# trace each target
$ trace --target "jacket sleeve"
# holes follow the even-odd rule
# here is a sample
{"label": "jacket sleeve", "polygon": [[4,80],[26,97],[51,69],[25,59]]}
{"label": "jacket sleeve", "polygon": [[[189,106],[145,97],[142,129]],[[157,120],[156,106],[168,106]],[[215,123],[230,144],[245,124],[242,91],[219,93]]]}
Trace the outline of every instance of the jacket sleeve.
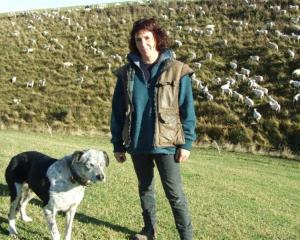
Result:
{"label": "jacket sleeve", "polygon": [[122,130],[124,125],[125,117],[125,99],[123,85],[123,80],[118,77],[113,96],[112,101],[112,106],[111,119],[110,128],[112,137],[111,140],[112,143],[114,148],[113,152],[124,152],[127,150],[126,149],[123,143],[122,136]]}
{"label": "jacket sleeve", "polygon": [[191,79],[189,75],[187,74],[182,77],[180,82],[179,97],[179,109],[181,121],[184,133],[185,139],[185,144],[183,145],[178,146],[178,147],[186,149],[186,150],[190,150],[192,146],[192,142],[196,139],[195,129],[196,123],[196,118],[195,113],[193,96]]}

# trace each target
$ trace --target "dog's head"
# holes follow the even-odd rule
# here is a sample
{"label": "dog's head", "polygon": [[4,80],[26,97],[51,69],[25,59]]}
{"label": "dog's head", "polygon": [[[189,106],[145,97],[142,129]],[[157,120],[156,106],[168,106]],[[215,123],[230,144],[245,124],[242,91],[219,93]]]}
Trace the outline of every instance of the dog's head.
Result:
{"label": "dog's head", "polygon": [[86,183],[92,182],[94,183],[100,181],[105,181],[105,171],[104,173],[105,168],[109,165],[109,159],[107,154],[105,151],[101,151],[92,149],[88,149],[88,150],[79,151],[75,151],[72,155],[72,161],[71,166],[74,173],[79,179],[83,183],[88,184]]}

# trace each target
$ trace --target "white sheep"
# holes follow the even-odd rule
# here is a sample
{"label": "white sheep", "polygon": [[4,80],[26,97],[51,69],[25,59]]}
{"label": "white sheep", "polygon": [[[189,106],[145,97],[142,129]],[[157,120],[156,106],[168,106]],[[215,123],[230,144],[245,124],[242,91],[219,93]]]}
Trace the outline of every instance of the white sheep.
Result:
{"label": "white sheep", "polygon": [[207,91],[205,94],[206,97],[208,101],[212,101],[214,98],[212,94],[211,94]]}
{"label": "white sheep", "polygon": [[249,106],[248,107],[248,108],[252,108],[254,105],[254,101],[250,98],[247,96],[245,98],[245,105]]}
{"label": "white sheep", "polygon": [[247,76],[244,74],[240,74],[242,73],[235,72],[235,74],[238,80],[244,81],[247,80]]}
{"label": "white sheep", "polygon": [[39,80],[39,86],[44,87],[46,84],[46,79],[43,79]]}
{"label": "white sheep", "polygon": [[292,74],[294,76],[297,78],[300,78],[300,69],[295,69]]}
{"label": "white sheep", "polygon": [[230,88],[230,83],[231,82],[227,81],[228,82],[220,87],[223,95],[224,91],[225,90]]}
{"label": "white sheep", "polygon": [[300,94],[299,93],[295,95],[293,99],[294,103],[296,102],[300,102]]}
{"label": "white sheep", "polygon": [[183,45],[181,41],[176,39],[175,41],[175,45],[176,43],[177,47],[181,48],[179,47],[183,47],[181,46]]}
{"label": "white sheep", "polygon": [[212,55],[213,57],[212,53],[208,52],[206,55],[206,59],[208,60],[212,60]]}
{"label": "white sheep", "polygon": [[29,88],[29,87],[33,88],[34,86],[34,80],[30,80],[32,81],[28,81],[26,84],[26,87]]}
{"label": "white sheep", "polygon": [[250,75],[250,70],[245,68],[241,68],[241,73],[247,76],[248,78]]}
{"label": "white sheep", "polygon": [[263,76],[259,75],[255,75],[254,77],[254,81],[255,80],[258,82],[263,82],[264,80]]}
{"label": "white sheep", "polygon": [[73,66],[73,63],[69,62],[64,62],[63,65],[64,68],[67,68]]}
{"label": "white sheep", "polygon": [[263,91],[265,95],[268,95],[268,89],[259,85],[256,87],[256,88]]}
{"label": "white sheep", "polygon": [[295,55],[295,52],[290,49],[288,49],[287,52],[290,58],[293,59],[294,59]]}
{"label": "white sheep", "polygon": [[15,105],[19,105],[21,103],[21,99],[19,98],[13,98],[13,102]]}
{"label": "white sheep", "polygon": [[273,42],[268,42],[268,47],[278,52],[279,48],[277,44]]}
{"label": "white sheep", "polygon": [[269,101],[270,108],[275,111],[278,112],[279,112],[281,108],[280,104],[276,101]]}
{"label": "white sheep", "polygon": [[237,63],[233,61],[232,60],[229,64],[231,68],[235,70],[236,68],[237,70]]}
{"label": "white sheep", "polygon": [[194,64],[197,69],[200,69],[202,65],[200,62],[195,62]]}
{"label": "white sheep", "polygon": [[16,82],[17,78],[18,77],[14,76],[11,78],[11,82],[14,83]]}
{"label": "white sheep", "polygon": [[254,118],[258,123],[261,118],[262,117],[260,113],[255,109],[257,108],[254,108],[253,115]]}
{"label": "white sheep", "polygon": [[262,89],[254,88],[252,91],[256,97],[260,98],[261,100],[263,98],[265,94],[264,95],[264,91],[260,90]]}
{"label": "white sheep", "polygon": [[233,91],[233,95],[232,95],[235,100],[236,98],[239,103],[239,101],[243,103],[244,102],[244,98],[242,94],[238,93],[237,91]]}
{"label": "white sheep", "polygon": [[259,62],[260,58],[260,57],[256,55],[254,56],[251,55],[250,58],[251,61]]}
{"label": "white sheep", "polygon": [[300,81],[298,81],[290,80],[289,82],[292,86],[296,88],[300,88]]}

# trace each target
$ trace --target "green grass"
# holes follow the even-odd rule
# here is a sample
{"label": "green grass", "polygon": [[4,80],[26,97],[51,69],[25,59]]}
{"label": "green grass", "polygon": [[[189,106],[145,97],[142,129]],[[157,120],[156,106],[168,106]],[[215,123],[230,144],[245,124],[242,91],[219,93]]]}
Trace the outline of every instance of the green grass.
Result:
{"label": "green grass", "polygon": [[[300,104],[293,103],[293,97],[300,91],[289,84],[290,79],[297,80],[292,75],[294,69],[300,68],[300,43],[276,36],[275,29],[291,37],[291,33],[299,34],[299,23],[292,23],[291,19],[299,17],[299,11],[289,11],[288,6],[300,1],[282,0],[257,1],[257,10],[251,10],[244,0],[162,1],[154,0],[142,5],[134,2],[122,3],[120,7],[113,4],[101,9],[95,7],[89,12],[84,11],[84,6],[78,7],[62,8],[55,18],[45,16],[45,10],[30,12],[26,14],[18,13],[15,17],[9,14],[0,14],[0,129],[43,129],[47,122],[54,130],[69,131],[83,130],[108,132],[112,97],[116,79],[113,72],[124,63],[128,52],[128,39],[133,22],[143,17],[156,17],[164,28],[170,33],[171,47],[175,52],[178,59],[188,64],[215,98],[211,103],[195,86],[194,94],[197,123],[197,141],[209,143],[216,140],[220,145],[231,144],[238,144],[246,148],[254,146],[260,151],[291,151],[299,156],[300,136]],[[267,98],[256,99],[247,81],[237,81],[232,88],[243,95],[254,99],[256,108],[262,115],[262,119],[257,123],[253,118],[253,110],[248,108],[242,103],[220,93],[220,86],[213,83],[214,77],[221,77],[224,85],[227,77],[235,77],[235,71],[228,66],[231,60],[236,60],[238,64],[237,73],[243,67],[251,70],[251,76],[262,75],[265,81],[259,84],[267,88],[271,96],[281,104],[281,110],[278,114],[271,110]],[[274,22],[275,26],[266,36],[256,35],[256,29],[267,29],[267,22]],[[199,30],[204,31],[207,24],[214,24],[216,29],[213,35],[200,34]],[[275,13],[269,6],[279,5],[287,11],[287,15]],[[279,52],[273,51],[267,47],[269,41],[276,42],[279,46]],[[104,54],[95,54],[91,48],[93,41]],[[249,60],[250,55],[259,55],[260,59],[259,64]],[[30,80],[35,80],[35,86],[31,89],[26,88],[26,83]],[[123,57],[122,63],[111,58],[116,53]],[[67,69],[61,66],[67,60],[75,65]],[[182,41],[184,46],[178,48],[174,43],[175,38]],[[287,49],[295,51],[295,58],[288,58]],[[40,87],[37,82],[41,79],[47,79],[46,86]],[[235,20],[243,21],[242,29],[232,22]],[[214,55],[211,61],[205,59],[208,51]],[[23,51],[28,48],[34,48],[34,53],[28,54]],[[12,84],[10,79],[14,76],[18,77],[16,83]],[[71,26],[66,25],[66,17],[71,20]],[[229,40],[227,46],[221,43],[223,39]],[[80,77],[84,78],[83,84],[77,83]],[[13,99],[21,100],[20,104],[14,104]],[[56,38],[63,49],[53,42]],[[18,37],[12,36],[15,31],[20,32]],[[43,31],[49,31],[49,36],[43,36]],[[196,59],[191,58],[191,52],[196,53]],[[195,65],[199,62],[203,63],[200,69]],[[30,31],[27,25],[31,25],[36,28]],[[206,13],[200,15],[200,7]],[[48,14],[52,14],[53,10],[47,9]],[[85,64],[90,68],[85,72]],[[182,30],[178,31],[178,26],[182,26]],[[107,67],[111,63],[111,72]],[[169,19],[162,19],[165,14]],[[170,8],[177,12],[173,14]]]}
{"label": "green grass", "polygon": [[[188,199],[193,221],[195,239],[300,239],[300,162],[271,157],[241,153],[223,152],[219,155],[217,151],[210,149],[193,148],[189,163],[182,164],[182,173],[186,195]],[[142,227],[142,221],[137,192],[137,183],[131,161],[120,164],[113,159],[112,148],[108,138],[104,136],[76,136],[55,134],[51,136],[44,133],[40,133],[13,131],[0,131],[0,197],[0,217],[1,221],[0,234],[0,239],[7,239],[7,216],[9,201],[7,189],[4,177],[4,172],[10,158],[21,151],[32,150],[37,150],[58,158],[68,154],[78,149],[93,148],[105,149],[109,154],[111,163],[107,171],[107,183],[89,186],[82,202],[75,217],[73,232],[74,239],[89,239],[118,240],[129,239],[130,235]],[[34,200],[28,206],[28,214],[33,218],[34,222],[30,223],[17,222],[20,239],[50,239],[39,200]],[[178,239],[169,205],[164,195],[161,184],[156,173],[157,205],[159,240],[174,240]],[[64,221],[63,214],[59,214],[57,220],[62,234],[64,230]]]}

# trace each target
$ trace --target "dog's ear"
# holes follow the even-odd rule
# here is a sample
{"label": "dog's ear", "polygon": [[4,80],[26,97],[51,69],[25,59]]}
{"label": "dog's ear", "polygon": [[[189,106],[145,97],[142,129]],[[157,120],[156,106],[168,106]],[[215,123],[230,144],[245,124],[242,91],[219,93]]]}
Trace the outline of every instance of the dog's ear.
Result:
{"label": "dog's ear", "polygon": [[106,151],[103,151],[103,154],[105,158],[106,167],[110,166],[109,165],[109,159],[108,155]]}
{"label": "dog's ear", "polygon": [[81,157],[82,156],[84,152],[82,151],[75,151],[72,155],[72,162],[79,162]]}

